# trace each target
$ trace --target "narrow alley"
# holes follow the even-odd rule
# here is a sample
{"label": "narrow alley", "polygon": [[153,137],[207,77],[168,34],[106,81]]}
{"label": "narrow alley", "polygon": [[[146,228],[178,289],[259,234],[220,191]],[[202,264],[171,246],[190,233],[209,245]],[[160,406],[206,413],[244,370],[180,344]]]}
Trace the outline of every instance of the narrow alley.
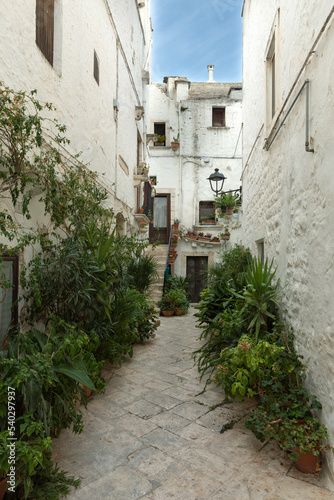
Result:
{"label": "narrow alley", "polygon": [[192,352],[197,348],[200,331],[196,328],[194,311],[192,307],[186,316],[162,318],[156,338],[134,347],[134,357],[126,360],[120,368],[105,374],[108,383],[105,395],[93,395],[87,410],[83,410],[85,427],[82,435],[75,435],[68,430],[62,432],[59,438],[53,441],[54,462],[76,477],[81,478],[81,487],[69,495],[69,500],[128,500],[135,499],[164,500],[325,500],[334,499],[333,494],[324,488],[322,473],[306,475],[298,472],[286,453],[280,450],[275,442],[261,443],[242,424],[253,403],[225,402],[223,393],[212,384],[201,394],[205,383],[199,381],[198,373],[192,359]]}

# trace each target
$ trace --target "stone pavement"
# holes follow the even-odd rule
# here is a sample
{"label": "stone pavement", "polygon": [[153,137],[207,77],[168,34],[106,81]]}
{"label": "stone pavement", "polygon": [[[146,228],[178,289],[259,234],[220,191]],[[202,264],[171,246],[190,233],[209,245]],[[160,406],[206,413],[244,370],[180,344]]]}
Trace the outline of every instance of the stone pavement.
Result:
{"label": "stone pavement", "polygon": [[[185,317],[162,318],[155,338],[134,347],[134,358],[126,360],[120,368],[105,374],[109,382],[104,395],[94,395],[84,413],[84,432],[77,436],[66,429],[53,444],[54,460],[72,475],[81,478],[81,487],[69,495],[69,500],[129,500],[136,499],[159,500],[333,500],[334,495],[325,488],[325,480],[321,472],[314,475],[305,475],[297,471],[288,456],[273,442],[262,444],[242,425],[253,403],[224,403],[223,392],[212,384],[204,394],[199,394],[203,387],[190,355],[197,347],[200,330],[196,328],[193,308]],[[221,434],[223,426],[232,422],[234,426]]]}

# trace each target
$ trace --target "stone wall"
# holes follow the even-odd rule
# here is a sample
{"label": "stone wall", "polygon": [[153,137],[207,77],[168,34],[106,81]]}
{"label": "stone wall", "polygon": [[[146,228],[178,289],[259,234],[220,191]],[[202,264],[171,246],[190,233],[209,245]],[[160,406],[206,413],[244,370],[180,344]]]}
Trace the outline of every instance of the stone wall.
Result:
{"label": "stone wall", "polygon": [[[18,90],[38,89],[38,100],[52,102],[57,107],[57,119],[67,126],[67,137],[72,141],[67,150],[71,153],[83,152],[82,159],[92,169],[104,175],[103,180],[109,187],[111,194],[111,202],[115,209],[124,211],[134,229],[138,226],[132,216],[136,203],[136,193],[133,186],[133,174],[137,166],[137,137],[142,138],[141,159],[146,161],[146,148],[144,144],[144,134],[147,130],[146,119],[148,111],[140,121],[135,120],[135,106],[147,106],[146,88],[149,81],[151,40],[150,11],[150,1],[146,0],[145,7],[139,8],[136,0],[124,0],[120,2],[113,0],[84,0],[80,2],[55,0],[55,57],[53,68],[35,43],[36,2],[17,1],[0,5],[1,28],[1,79],[8,86]],[[95,50],[99,61],[99,84],[95,81],[93,73]],[[122,165],[126,164],[128,171],[120,166],[120,156]],[[147,73],[143,81],[143,72]]]}
{"label": "stone wall", "polygon": [[[296,2],[270,0],[264,2],[245,0],[243,12],[244,31],[243,36],[243,88],[244,92],[243,111],[244,134],[243,139],[243,174],[244,208],[243,243],[257,253],[257,241],[263,241],[267,258],[274,258],[283,287],[283,317],[294,329],[297,348],[308,368],[306,385],[319,399],[324,407],[320,415],[323,423],[330,429],[330,444],[334,446],[334,326],[334,209],[332,163],[334,152],[332,125],[334,121],[334,54],[332,49],[334,41],[333,6],[331,1],[318,2],[312,1]],[[268,120],[268,92],[266,66],[267,49],[273,29],[276,30],[276,112],[273,120]],[[310,146],[314,153],[305,150],[306,104],[306,86],[268,150],[264,150],[265,139],[273,136],[273,128],[279,126],[306,79],[310,79]],[[327,459],[329,481],[333,481],[334,471],[333,455],[328,452]],[[319,42],[313,47],[319,33]]]}

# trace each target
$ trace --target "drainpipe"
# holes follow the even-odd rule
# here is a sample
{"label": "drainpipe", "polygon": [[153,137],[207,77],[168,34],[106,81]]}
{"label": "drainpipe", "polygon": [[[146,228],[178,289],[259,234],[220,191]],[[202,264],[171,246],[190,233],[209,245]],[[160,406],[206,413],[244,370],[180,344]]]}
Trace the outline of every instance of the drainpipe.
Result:
{"label": "drainpipe", "polygon": [[310,81],[308,78],[305,83],[306,83],[306,137],[305,146],[306,152],[313,152],[314,154],[314,149],[309,147],[310,142],[309,139],[310,139],[309,132],[309,103],[310,99],[309,94],[309,87]]}

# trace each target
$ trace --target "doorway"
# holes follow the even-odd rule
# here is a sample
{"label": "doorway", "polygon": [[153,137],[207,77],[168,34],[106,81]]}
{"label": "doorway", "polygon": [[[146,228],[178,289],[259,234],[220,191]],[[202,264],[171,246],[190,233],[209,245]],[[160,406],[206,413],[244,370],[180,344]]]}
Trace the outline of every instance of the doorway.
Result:
{"label": "doorway", "polygon": [[153,224],[150,224],[149,236],[149,240],[151,244],[157,243],[162,244],[168,244],[169,240],[170,232],[171,228],[170,207],[170,194],[162,194],[158,193],[152,200],[152,210]]}
{"label": "doorway", "polygon": [[208,258],[207,256],[187,256],[187,276],[191,279],[190,283],[189,292],[189,298],[190,302],[198,303],[200,300],[200,293],[206,288],[207,284]]}

